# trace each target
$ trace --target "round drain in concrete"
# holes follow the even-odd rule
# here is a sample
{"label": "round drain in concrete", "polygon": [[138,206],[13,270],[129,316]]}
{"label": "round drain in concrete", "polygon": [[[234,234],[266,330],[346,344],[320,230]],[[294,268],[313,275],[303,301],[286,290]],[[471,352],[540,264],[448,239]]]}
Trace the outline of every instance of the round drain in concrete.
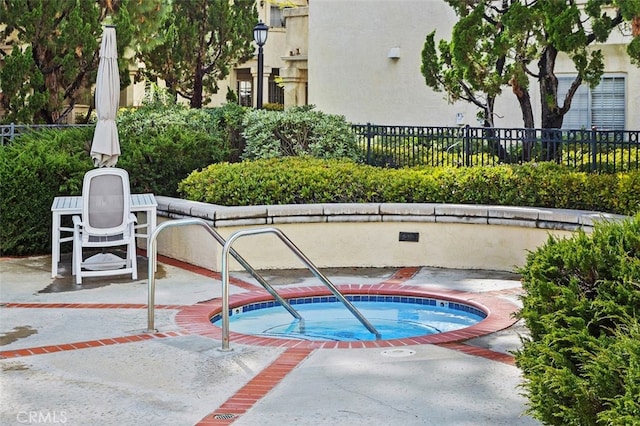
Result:
{"label": "round drain in concrete", "polygon": [[416,352],[414,350],[406,349],[388,349],[381,352],[382,356],[393,357],[406,357],[410,356],[415,355]]}

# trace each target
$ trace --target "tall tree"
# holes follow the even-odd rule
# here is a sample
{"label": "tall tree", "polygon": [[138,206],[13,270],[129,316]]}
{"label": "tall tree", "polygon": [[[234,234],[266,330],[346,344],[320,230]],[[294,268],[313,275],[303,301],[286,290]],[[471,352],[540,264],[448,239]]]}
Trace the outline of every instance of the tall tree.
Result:
{"label": "tall tree", "polygon": [[[537,79],[541,100],[541,127],[547,129],[560,129],[565,114],[569,111],[574,94],[583,82],[595,88],[604,73],[604,58],[596,44],[605,42],[613,30],[618,29],[625,23],[631,23],[634,29],[627,51],[633,63],[640,64],[640,0],[588,0],[584,3],[571,0],[446,0],[460,18],[454,27],[452,42],[441,42],[436,52],[433,32],[427,36],[423,56],[423,71],[427,85],[437,90],[445,90],[454,97],[470,88],[490,99],[503,90],[495,85],[509,85],[519,102],[525,127],[533,127],[533,113],[530,94],[530,79]],[[575,66],[576,76],[564,98],[558,100],[558,80],[555,74],[556,59],[561,52],[569,56]],[[465,31],[464,26],[469,25],[470,17],[475,17],[476,31]],[[465,38],[454,38],[458,32],[464,32]],[[482,23],[477,22],[478,16],[482,16]],[[454,78],[436,78],[440,75]]]}
{"label": "tall tree", "polygon": [[[423,50],[421,71],[428,86],[439,92],[445,90],[450,101],[462,100],[473,104],[479,108],[479,117],[486,127],[494,127],[494,106],[496,97],[501,91],[501,86],[507,83],[509,78],[505,77],[506,47],[501,41],[503,30],[498,24],[499,18],[486,15],[481,8],[476,8],[461,16],[457,25],[453,28],[451,41],[440,40],[436,50],[435,31],[427,35]],[[490,48],[484,45],[489,44]]]}
{"label": "tall tree", "polygon": [[164,40],[162,44],[147,52],[141,52],[139,57],[146,67],[140,71],[147,78],[154,80],[158,78],[165,81],[168,89],[173,94],[188,99],[192,108],[199,108],[210,101],[204,93],[217,93],[218,83],[229,75],[230,70],[235,64],[248,60],[254,52],[252,30],[258,18],[254,0],[173,0],[172,12],[163,25]]}
{"label": "tall tree", "polygon": [[81,98],[86,97],[95,81],[99,59],[99,41],[103,32],[102,24],[116,25],[121,79],[123,86],[129,85],[128,61],[123,55],[126,47],[148,46],[149,33],[156,32],[156,25],[167,5],[161,0],[138,1],[134,0],[0,0],[0,44],[11,47],[9,52],[0,49],[0,109],[4,111],[0,122],[37,123],[58,123],[64,120]]}

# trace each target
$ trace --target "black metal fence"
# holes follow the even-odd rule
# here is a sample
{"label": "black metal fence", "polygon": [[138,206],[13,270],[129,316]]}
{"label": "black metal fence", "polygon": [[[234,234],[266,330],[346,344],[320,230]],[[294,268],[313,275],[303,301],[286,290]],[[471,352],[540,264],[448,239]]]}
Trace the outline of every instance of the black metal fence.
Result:
{"label": "black metal fence", "polygon": [[[366,164],[384,167],[441,166],[477,166],[503,164],[518,164],[527,162],[552,161],[586,171],[601,171],[612,172],[640,169],[640,130],[630,131],[588,129],[574,130],[506,128],[395,126],[367,124],[352,126],[358,144],[366,154]],[[43,125],[31,126],[10,124],[0,126],[0,143],[5,144],[22,132],[46,128],[74,127],[87,125]]]}
{"label": "black metal fence", "polygon": [[95,126],[95,124],[80,124],[62,125],[58,124],[42,125],[18,125],[13,123],[8,125],[0,125],[0,145],[5,145],[12,141],[16,136],[24,132],[44,129],[67,128],[72,127],[76,127]]}
{"label": "black metal fence", "polygon": [[366,162],[371,165],[387,167],[408,167],[421,165],[434,166],[475,166],[505,164],[516,164],[527,162],[552,161],[586,171],[605,171],[610,172],[640,169],[640,131],[579,130],[465,127],[438,127],[392,126],[367,124],[352,126],[359,145],[366,153]]}

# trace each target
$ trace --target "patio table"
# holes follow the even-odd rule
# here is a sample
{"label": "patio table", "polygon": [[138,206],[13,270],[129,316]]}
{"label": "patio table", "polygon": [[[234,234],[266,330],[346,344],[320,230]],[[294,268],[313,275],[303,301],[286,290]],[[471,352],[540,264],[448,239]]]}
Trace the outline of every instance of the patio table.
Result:
{"label": "patio table", "polygon": [[[55,197],[51,207],[52,215],[52,252],[51,275],[54,279],[58,273],[58,264],[60,260],[60,247],[63,242],[68,242],[73,240],[73,236],[63,236],[62,232],[73,233],[73,227],[63,227],[61,224],[61,217],[67,215],[78,215],[82,213],[82,196],[62,196],[60,197]],[[146,222],[136,224],[136,237],[141,237],[147,239],[147,253],[149,253],[149,238],[153,232],[156,226],[157,202],[154,195],[149,193],[131,194],[131,201],[130,208],[133,213],[140,212],[146,212]]]}

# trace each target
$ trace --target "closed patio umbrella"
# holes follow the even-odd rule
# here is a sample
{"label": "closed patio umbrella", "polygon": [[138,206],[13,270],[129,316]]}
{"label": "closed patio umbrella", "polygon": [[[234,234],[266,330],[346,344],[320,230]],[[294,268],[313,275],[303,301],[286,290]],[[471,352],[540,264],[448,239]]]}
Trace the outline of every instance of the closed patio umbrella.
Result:
{"label": "closed patio umbrella", "polygon": [[[99,55],[99,63],[95,91],[95,106],[98,120],[97,121],[90,153],[95,167],[114,167],[117,163],[120,152],[119,137],[115,119],[119,105],[120,89],[120,83],[117,60],[116,29],[112,26],[106,26],[103,33]],[[123,267],[125,263],[118,255],[103,252],[86,259],[86,269],[94,270],[113,269],[114,265],[104,266],[104,264],[122,261]]]}
{"label": "closed patio umbrella", "polygon": [[116,165],[120,152],[119,138],[115,120],[119,104],[120,90],[120,83],[117,60],[116,32],[114,26],[105,26],[101,43],[99,64],[95,92],[95,106],[98,119],[95,130],[90,154],[96,167],[112,167]]}

